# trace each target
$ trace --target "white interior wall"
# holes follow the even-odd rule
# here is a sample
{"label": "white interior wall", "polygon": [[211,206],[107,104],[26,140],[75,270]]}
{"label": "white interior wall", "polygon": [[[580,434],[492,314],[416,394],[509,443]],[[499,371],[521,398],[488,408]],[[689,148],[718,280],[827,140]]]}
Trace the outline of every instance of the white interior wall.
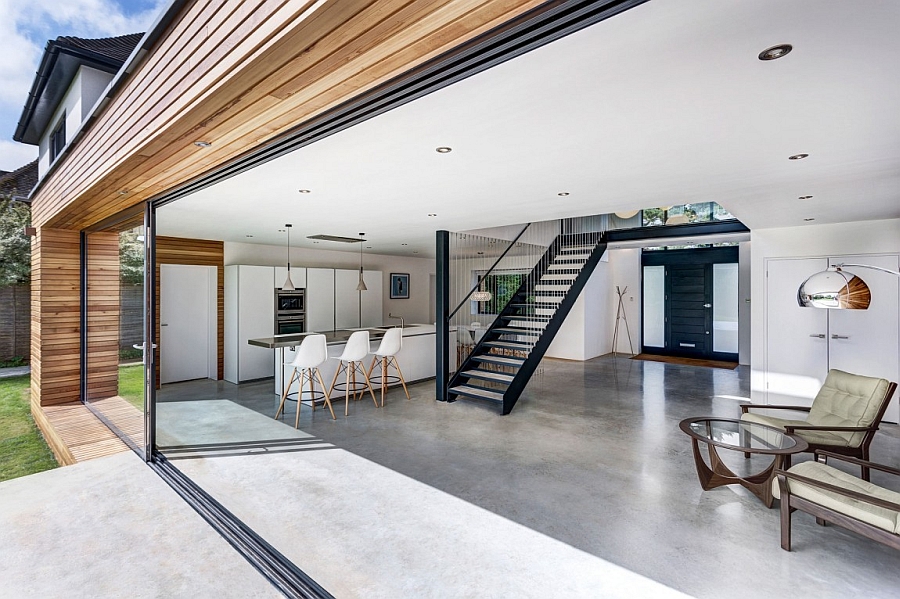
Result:
{"label": "white interior wall", "polygon": [[608,319],[609,324],[609,343],[611,347],[616,318],[618,302],[616,286],[625,291],[624,300],[624,308],[627,319],[627,329],[624,321],[620,321],[617,347],[609,350],[621,353],[632,353],[626,332],[630,331],[633,353],[641,353],[641,248],[633,249],[615,249],[608,252],[612,275],[611,282],[607,291],[609,308]]}
{"label": "white interior wall", "polygon": [[[383,324],[399,324],[397,320],[388,319],[391,313],[402,316],[407,323],[433,323],[434,315],[429,311],[430,277],[436,271],[433,259],[364,253],[363,259],[364,269],[381,271],[383,279]],[[285,266],[287,256],[285,247],[267,245],[224,242],[224,265]],[[291,264],[295,267],[309,267],[359,269],[359,255],[357,246],[357,252],[348,252],[300,248],[291,248]],[[409,299],[390,299],[390,275],[392,273],[408,273],[410,277],[410,288]]]}
{"label": "white interior wall", "polygon": [[[755,230],[751,232],[752,253],[751,258],[751,316],[753,324],[751,336],[751,398],[759,403],[765,401],[765,297],[765,261],[770,258],[826,257],[831,256],[889,253],[900,253],[900,219],[868,221]],[[798,288],[803,281],[797,281]]]}

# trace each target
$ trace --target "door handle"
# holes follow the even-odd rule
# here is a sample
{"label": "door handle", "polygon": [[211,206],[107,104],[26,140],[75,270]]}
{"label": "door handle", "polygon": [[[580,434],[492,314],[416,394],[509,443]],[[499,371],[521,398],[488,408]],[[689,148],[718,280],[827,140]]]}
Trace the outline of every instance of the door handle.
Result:
{"label": "door handle", "polygon": [[166,323],[161,323],[160,325],[161,327],[165,327],[169,325]]}
{"label": "door handle", "polygon": [[812,338],[816,338],[825,339],[827,335],[823,334],[810,334],[809,336]]}
{"label": "door handle", "polygon": [[707,303],[702,306],[705,308],[711,308],[713,304]]}
{"label": "door handle", "polygon": [[849,336],[845,336],[834,334],[832,334],[831,338],[834,339],[849,339]]}

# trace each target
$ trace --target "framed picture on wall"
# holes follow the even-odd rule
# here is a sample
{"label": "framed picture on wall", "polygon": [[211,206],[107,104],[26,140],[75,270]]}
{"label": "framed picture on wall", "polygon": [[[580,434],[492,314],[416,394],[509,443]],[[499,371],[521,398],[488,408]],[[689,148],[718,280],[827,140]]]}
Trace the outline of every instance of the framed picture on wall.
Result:
{"label": "framed picture on wall", "polygon": [[390,299],[409,299],[409,273],[390,273]]}

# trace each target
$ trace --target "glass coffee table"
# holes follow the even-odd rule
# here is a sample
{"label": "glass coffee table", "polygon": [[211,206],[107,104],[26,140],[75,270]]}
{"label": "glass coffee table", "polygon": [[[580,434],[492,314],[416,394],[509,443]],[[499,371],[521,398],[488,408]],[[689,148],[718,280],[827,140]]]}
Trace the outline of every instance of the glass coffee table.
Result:
{"label": "glass coffee table", "polygon": [[[701,486],[706,491],[723,485],[740,484],[762,500],[767,507],[771,507],[773,503],[772,483],[775,469],[786,469],[790,467],[790,455],[805,451],[808,447],[807,442],[800,437],[769,426],[733,419],[706,417],[696,417],[683,420],[678,424],[681,430],[691,437],[694,459]],[[730,470],[722,461],[717,452],[716,447],[752,454],[772,455],[774,459],[770,466],[757,474],[741,477]],[[707,445],[710,465],[705,464],[699,448],[700,441]]]}

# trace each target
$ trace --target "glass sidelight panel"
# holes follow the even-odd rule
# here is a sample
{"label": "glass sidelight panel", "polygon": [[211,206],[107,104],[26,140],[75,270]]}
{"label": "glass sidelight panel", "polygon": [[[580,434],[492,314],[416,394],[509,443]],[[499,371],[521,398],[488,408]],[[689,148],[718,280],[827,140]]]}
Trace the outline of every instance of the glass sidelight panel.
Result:
{"label": "glass sidelight panel", "polygon": [[144,438],[144,373],[142,344],[144,337],[144,234],[143,219],[139,218],[138,225],[122,230],[85,233],[86,273],[86,367],[84,377],[84,394],[86,402],[109,425],[111,429],[136,451],[143,454]]}
{"label": "glass sidelight panel", "polygon": [[643,266],[643,346],[661,348],[665,347],[665,266]]}
{"label": "glass sidelight panel", "polygon": [[716,352],[737,354],[739,350],[738,337],[738,263],[721,263],[713,265],[713,351]]}

